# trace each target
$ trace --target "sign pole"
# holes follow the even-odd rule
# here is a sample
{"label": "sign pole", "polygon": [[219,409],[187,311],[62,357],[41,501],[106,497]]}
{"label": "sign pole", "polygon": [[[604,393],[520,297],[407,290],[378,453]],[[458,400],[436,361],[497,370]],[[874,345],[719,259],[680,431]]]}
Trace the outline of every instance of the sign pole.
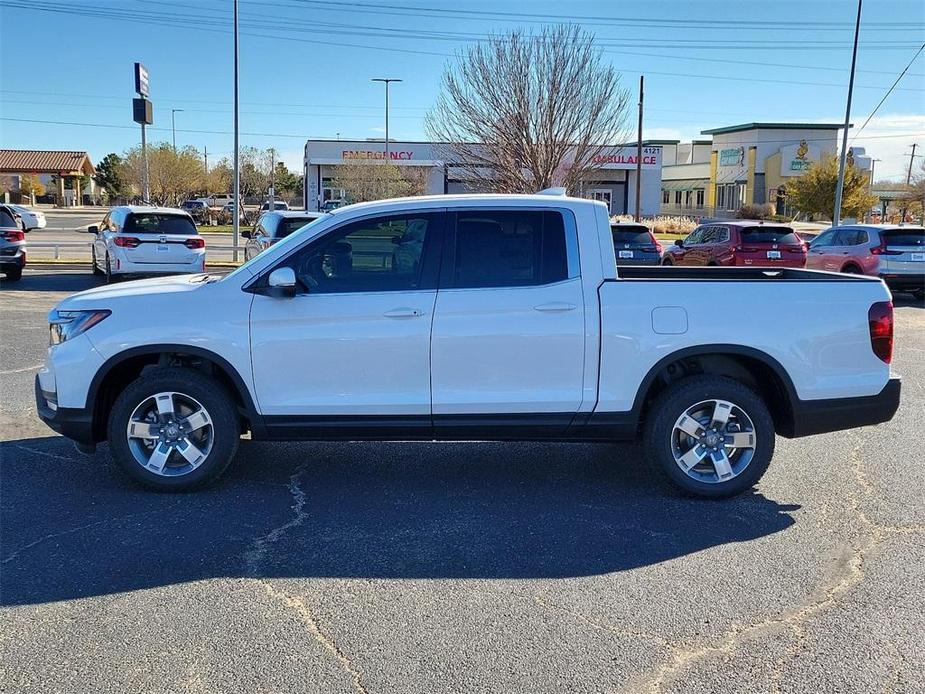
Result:
{"label": "sign pole", "polygon": [[143,167],[142,177],[143,181],[143,202],[148,203],[150,200],[149,173],[146,140],[146,125],[143,121],[141,124],[141,140]]}

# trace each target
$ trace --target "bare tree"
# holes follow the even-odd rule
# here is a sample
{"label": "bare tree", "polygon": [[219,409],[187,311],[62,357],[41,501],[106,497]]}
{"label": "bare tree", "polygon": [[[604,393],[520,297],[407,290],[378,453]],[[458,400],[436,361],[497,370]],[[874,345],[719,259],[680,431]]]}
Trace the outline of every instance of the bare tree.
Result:
{"label": "bare tree", "polygon": [[426,191],[427,168],[398,166],[386,161],[348,161],[337,165],[333,186],[344,190],[346,198],[351,202],[362,202],[397,197],[421,195]]}
{"label": "bare tree", "polygon": [[626,140],[629,93],[621,86],[620,74],[603,62],[593,43],[593,36],[574,25],[563,25],[544,29],[538,36],[517,29],[461,51],[444,73],[442,94],[425,122],[429,137],[446,145],[445,159],[461,165],[474,187],[505,192],[530,192],[553,186],[563,186],[574,193],[599,165],[596,159],[606,148]]}

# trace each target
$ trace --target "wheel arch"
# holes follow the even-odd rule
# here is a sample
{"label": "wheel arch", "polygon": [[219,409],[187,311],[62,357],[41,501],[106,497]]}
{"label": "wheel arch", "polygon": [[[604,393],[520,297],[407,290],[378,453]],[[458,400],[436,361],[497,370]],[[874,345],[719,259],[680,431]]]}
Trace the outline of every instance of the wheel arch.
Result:
{"label": "wheel arch", "polygon": [[792,380],[786,370],[774,357],[758,349],[734,344],[705,344],[681,349],[665,356],[653,365],[641,382],[632,409],[640,425],[644,422],[648,408],[657,395],[673,383],[688,376],[698,374],[711,374],[727,376],[754,388],[764,400],[772,414],[776,430],[784,436],[791,436],[794,429],[794,418],[798,397]]}
{"label": "wheel arch", "polygon": [[234,397],[244,425],[243,430],[261,427],[261,420],[250,392],[240,374],[225,358],[210,350],[183,344],[155,344],[130,348],[108,358],[94,376],[91,382],[87,398],[87,406],[91,411],[93,436],[96,441],[104,441],[108,415],[116,398],[125,386],[140,375],[146,368],[169,365],[179,365],[206,371],[224,385]]}

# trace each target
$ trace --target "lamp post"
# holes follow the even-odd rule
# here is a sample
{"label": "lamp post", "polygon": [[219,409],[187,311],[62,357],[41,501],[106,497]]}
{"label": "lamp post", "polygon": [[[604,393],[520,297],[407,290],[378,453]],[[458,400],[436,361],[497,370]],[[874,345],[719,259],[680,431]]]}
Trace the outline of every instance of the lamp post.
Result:
{"label": "lamp post", "polygon": [[381,82],[385,84],[385,160],[389,161],[389,85],[393,82],[401,82],[402,80],[398,78],[372,78],[372,81],[377,82]]}
{"label": "lamp post", "polygon": [[234,152],[233,195],[234,204],[233,211],[233,261],[237,262],[239,253],[240,216],[241,212],[240,187],[240,167],[239,156],[240,152],[239,139],[239,43],[238,0],[234,0],[233,11],[234,35],[233,58],[233,70],[234,74],[233,97],[234,102],[233,109]]}
{"label": "lamp post", "polygon": [[172,136],[173,149],[175,154],[177,150],[176,144],[175,123],[175,113],[179,112],[183,112],[183,109],[171,109]]}

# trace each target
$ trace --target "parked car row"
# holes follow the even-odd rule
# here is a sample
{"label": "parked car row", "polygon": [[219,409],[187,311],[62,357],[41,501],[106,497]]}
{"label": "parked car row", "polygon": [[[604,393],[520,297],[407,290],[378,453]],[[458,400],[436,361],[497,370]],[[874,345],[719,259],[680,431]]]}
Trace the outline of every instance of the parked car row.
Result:
{"label": "parked car row", "polygon": [[892,290],[912,293],[919,300],[925,299],[925,228],[918,226],[878,224],[852,224],[829,228],[810,240],[803,238],[790,226],[754,220],[731,220],[701,224],[683,239],[679,239],[664,249],[650,230],[645,225],[630,223],[612,223],[611,228],[617,265],[714,266],[801,268],[880,277]]}

